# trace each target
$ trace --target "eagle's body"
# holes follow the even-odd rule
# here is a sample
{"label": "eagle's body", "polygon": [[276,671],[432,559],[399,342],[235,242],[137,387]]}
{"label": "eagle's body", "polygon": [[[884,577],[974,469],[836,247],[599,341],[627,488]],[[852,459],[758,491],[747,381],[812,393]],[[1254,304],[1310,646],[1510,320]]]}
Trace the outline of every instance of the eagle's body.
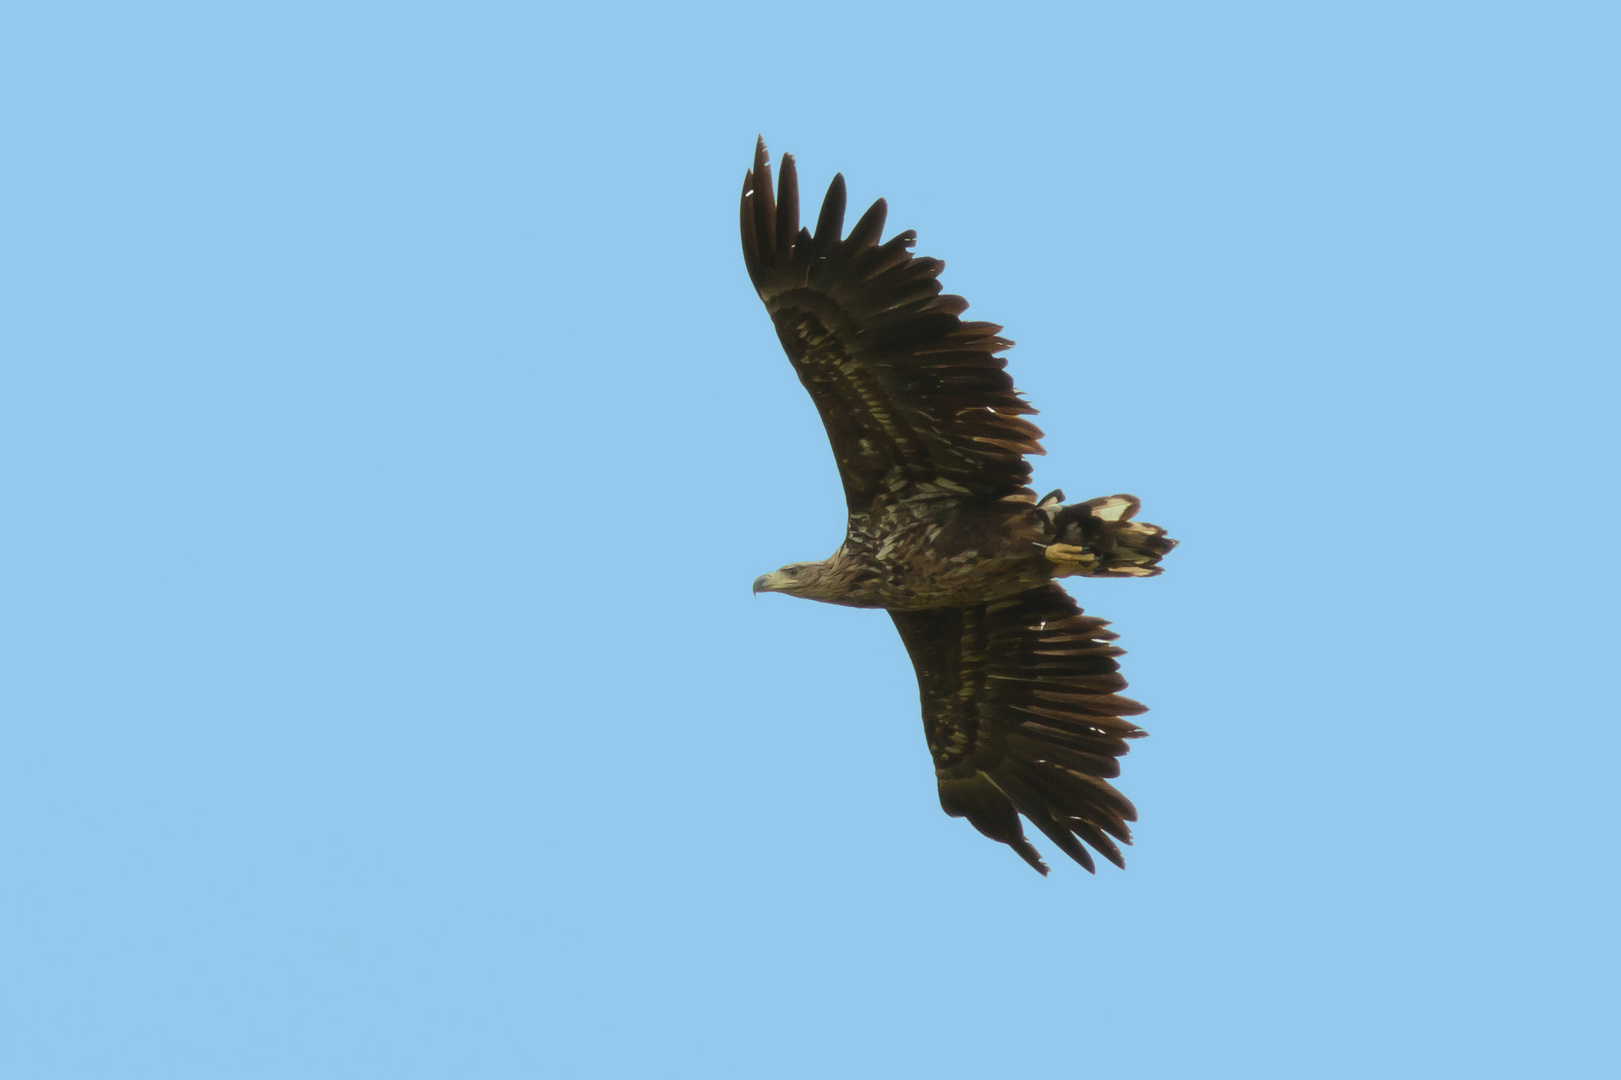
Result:
{"label": "eagle's body", "polygon": [[890,612],[916,668],[942,805],[1047,872],[1018,822],[1021,813],[1088,870],[1093,862],[1078,838],[1123,866],[1114,838],[1129,843],[1134,808],[1106,780],[1118,774],[1117,758],[1142,731],[1122,718],[1144,710],[1115,692],[1124,687],[1103,621],[1085,616],[1054,580],[1071,576],[1152,576],[1173,544],[1157,526],[1134,522],[1138,500],[1121,494],[1064,506],[1062,492],[1036,499],[1025,455],[1042,453],[1030,406],[1018,395],[997,354],[1011,346],[995,325],[959,319],[967,301],[942,293],[936,278],[943,264],[911,255],[912,232],[880,242],[886,207],[880,199],[844,237],[844,179],[836,176],[813,232],[799,228],[797,179],[791,156],[783,159],[781,190],[774,199],[763,139],[744,185],[741,220],[745,262],[786,352],[822,416],[844,484],[848,515],[846,540],[828,560],[790,565],[756,580],[755,589]]}
{"label": "eagle's body", "polygon": [[1032,499],[966,502],[956,496],[927,499],[887,499],[867,513],[849,515],[846,540],[832,556],[821,564],[798,564],[808,586],[794,590],[796,594],[830,603],[895,610],[923,610],[964,604],[1019,593],[1042,584],[1051,578],[1056,565],[1046,560],[1037,544],[1045,531]]}

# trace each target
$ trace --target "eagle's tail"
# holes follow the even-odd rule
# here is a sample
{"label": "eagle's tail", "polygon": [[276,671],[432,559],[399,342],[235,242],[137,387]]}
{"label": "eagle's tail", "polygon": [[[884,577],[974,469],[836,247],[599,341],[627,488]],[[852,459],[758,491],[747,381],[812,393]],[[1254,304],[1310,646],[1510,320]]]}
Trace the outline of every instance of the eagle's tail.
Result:
{"label": "eagle's tail", "polygon": [[1161,527],[1131,520],[1140,508],[1140,499],[1124,494],[1096,498],[1077,504],[1063,505],[1063,491],[1056,490],[1041,500],[1038,507],[1051,529],[1052,540],[1043,546],[1047,558],[1059,566],[1056,576],[1140,577],[1161,574],[1160,560],[1177,544]]}

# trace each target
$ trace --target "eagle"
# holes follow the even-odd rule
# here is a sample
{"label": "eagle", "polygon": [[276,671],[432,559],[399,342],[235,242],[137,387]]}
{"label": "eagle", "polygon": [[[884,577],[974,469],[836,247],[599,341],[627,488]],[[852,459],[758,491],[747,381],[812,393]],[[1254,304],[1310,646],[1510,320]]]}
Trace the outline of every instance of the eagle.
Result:
{"label": "eagle", "polygon": [[846,186],[842,174],[833,177],[813,230],[802,228],[794,157],[785,154],[775,196],[763,137],[743,183],[740,216],[743,261],[793,367],[821,415],[838,468],[847,506],[846,539],[827,560],[791,563],[756,579],[753,590],[888,612],[914,665],[942,809],[1011,849],[1044,876],[1049,869],[1023,831],[1021,815],[1075,862],[1095,873],[1090,847],[1121,868],[1136,809],[1111,783],[1130,742],[1147,734],[1129,719],[1146,708],[1122,694],[1114,632],[1082,610],[1057,581],[1069,577],[1149,577],[1176,543],[1159,527],[1134,520],[1141,501],[1123,493],[1066,505],[1062,490],[1036,498],[1027,456],[1044,453],[1031,407],[1015,388],[1000,354],[1012,346],[997,324],[962,319],[968,302],[941,290],[942,261],[912,254],[917,234],[909,229],[883,241],[887,203],[877,200],[845,236]]}

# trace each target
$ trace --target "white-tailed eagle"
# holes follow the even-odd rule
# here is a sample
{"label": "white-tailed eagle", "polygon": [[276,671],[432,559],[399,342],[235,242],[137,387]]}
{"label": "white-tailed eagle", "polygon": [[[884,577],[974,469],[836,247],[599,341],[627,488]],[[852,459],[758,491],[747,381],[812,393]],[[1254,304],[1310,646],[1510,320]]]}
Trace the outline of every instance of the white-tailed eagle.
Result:
{"label": "white-tailed eagle", "polygon": [[1126,696],[1107,623],[1086,615],[1055,580],[1067,577],[1142,577],[1160,574],[1159,560],[1176,545],[1160,527],[1132,521],[1140,501],[1121,494],[1065,506],[1062,491],[1036,498],[1026,455],[1043,453],[1030,407],[1016,390],[999,354],[1011,346],[995,324],[962,320],[967,301],[940,290],[941,261],[912,255],[913,231],[882,240],[887,204],[880,199],[843,235],[846,193],[842,174],[833,179],[813,231],[801,228],[795,160],[785,155],[775,197],[763,138],[742,187],[741,234],[746,268],[798,376],[821,414],[840,473],[848,509],[847,539],[829,559],[788,565],[756,580],[753,589],[888,611],[914,664],[942,808],[1013,850],[1044,875],[1048,868],[1023,833],[1020,814],[1090,872],[1089,846],[1123,868],[1118,842],[1128,843],[1136,809],[1111,783],[1130,741],[1146,733],[1126,718],[1146,710]]}

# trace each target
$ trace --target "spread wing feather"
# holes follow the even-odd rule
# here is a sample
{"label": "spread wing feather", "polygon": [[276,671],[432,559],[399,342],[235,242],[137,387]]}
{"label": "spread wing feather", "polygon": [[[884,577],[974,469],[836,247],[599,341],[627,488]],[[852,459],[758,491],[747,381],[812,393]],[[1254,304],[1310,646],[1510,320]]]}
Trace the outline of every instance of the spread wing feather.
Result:
{"label": "spread wing feather", "polygon": [[948,494],[996,498],[1024,492],[1031,473],[1025,454],[1041,454],[1041,431],[1025,417],[1036,411],[1020,397],[998,354],[1011,346],[994,323],[962,321],[966,300],[943,292],[937,278],[944,263],[910,253],[917,234],[907,230],[881,243],[887,208],[880,199],[843,235],[846,193],[842,175],[834,177],[812,233],[800,227],[797,175],[792,156],[783,157],[779,190],[774,197],[764,140],[744,181],[740,212],[743,250],[749,275],[770,314],[784,348],[824,421],[852,512],[868,511],[878,496]]}
{"label": "spread wing feather", "polygon": [[951,816],[965,817],[984,835],[1007,844],[1043,875],[1048,869],[1022,831],[1020,814],[1089,872],[1096,868],[1086,844],[1120,867],[1125,865],[1116,841],[1130,844],[1129,822],[1137,820],[1134,806],[1107,781],[1119,774],[1119,758],[1144,731],[1123,718],[1145,712],[1144,706],[1118,694],[1126,685],[1115,658],[1121,654],[1103,620],[1087,616],[1059,586],[1051,584],[1010,598],[965,608],[890,613],[917,671],[927,743],[935,764],[942,808]]}

